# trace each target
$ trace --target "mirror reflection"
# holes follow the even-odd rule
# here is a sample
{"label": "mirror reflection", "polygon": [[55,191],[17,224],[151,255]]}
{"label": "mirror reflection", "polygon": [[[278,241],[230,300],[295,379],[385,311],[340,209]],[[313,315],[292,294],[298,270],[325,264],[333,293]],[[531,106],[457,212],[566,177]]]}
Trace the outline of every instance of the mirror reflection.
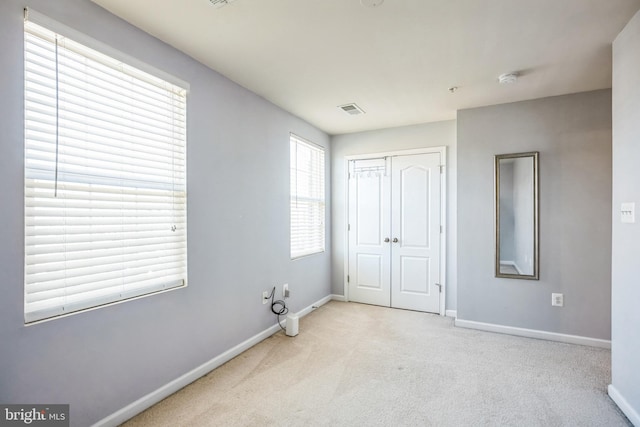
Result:
{"label": "mirror reflection", "polygon": [[495,265],[496,277],[504,277],[530,279],[538,279],[538,151],[527,153],[495,155],[496,210],[496,258]]}

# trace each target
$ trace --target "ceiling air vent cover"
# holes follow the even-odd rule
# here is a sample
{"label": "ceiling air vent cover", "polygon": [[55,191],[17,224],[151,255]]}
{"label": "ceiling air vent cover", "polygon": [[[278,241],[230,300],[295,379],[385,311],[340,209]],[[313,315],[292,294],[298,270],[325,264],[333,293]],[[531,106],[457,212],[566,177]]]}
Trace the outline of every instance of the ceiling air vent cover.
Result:
{"label": "ceiling air vent cover", "polygon": [[215,8],[220,8],[236,0],[209,0]]}
{"label": "ceiling air vent cover", "polygon": [[358,106],[354,103],[350,103],[352,104],[347,104],[339,106],[337,107],[343,110],[345,112],[351,115],[358,115],[366,113]]}

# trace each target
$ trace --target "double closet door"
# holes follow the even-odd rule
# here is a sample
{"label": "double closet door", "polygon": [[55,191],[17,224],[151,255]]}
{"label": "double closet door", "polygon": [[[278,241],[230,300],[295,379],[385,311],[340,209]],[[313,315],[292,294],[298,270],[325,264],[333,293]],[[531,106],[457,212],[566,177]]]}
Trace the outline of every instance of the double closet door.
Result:
{"label": "double closet door", "polygon": [[428,153],[349,161],[348,250],[348,297],[350,301],[435,313],[440,313],[441,199],[441,182],[440,153]]}

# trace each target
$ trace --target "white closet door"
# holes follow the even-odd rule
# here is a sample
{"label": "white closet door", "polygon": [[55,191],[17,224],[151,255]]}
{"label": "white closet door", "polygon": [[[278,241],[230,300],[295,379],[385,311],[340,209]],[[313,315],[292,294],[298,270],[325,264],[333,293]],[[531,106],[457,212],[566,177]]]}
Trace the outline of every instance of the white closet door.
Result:
{"label": "white closet door", "polygon": [[436,153],[393,157],[391,187],[392,200],[391,207],[392,211],[391,282],[391,307],[439,313],[440,309],[440,290],[437,284],[440,276],[440,199],[440,155]]}
{"label": "white closet door", "polygon": [[348,296],[350,301],[436,313],[440,313],[440,255],[441,196],[440,153],[429,153],[374,159],[349,161],[349,237]]}
{"label": "white closet door", "polygon": [[390,306],[390,234],[390,177],[387,171],[387,158],[350,161],[349,194],[349,268],[348,287],[349,299],[352,301],[385,306]]}

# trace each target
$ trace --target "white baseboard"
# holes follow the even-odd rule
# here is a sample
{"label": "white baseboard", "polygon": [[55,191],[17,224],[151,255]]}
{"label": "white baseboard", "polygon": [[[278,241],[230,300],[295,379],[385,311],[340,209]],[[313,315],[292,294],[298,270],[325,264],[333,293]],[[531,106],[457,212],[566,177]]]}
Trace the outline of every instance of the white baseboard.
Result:
{"label": "white baseboard", "polygon": [[608,394],[610,397],[631,422],[635,426],[640,426],[640,415],[628,402],[611,383],[608,387]]}
{"label": "white baseboard", "polygon": [[[137,400],[94,424],[93,427],[116,427],[193,382],[252,347],[281,330],[279,325],[275,324],[234,347],[208,361],[185,374]],[[319,307],[332,300],[332,294],[295,313],[300,317],[302,317]],[[282,324],[286,324],[284,318]]]}
{"label": "white baseboard", "polygon": [[346,297],[343,295],[331,294],[331,300],[342,302],[346,302]]}
{"label": "white baseboard", "polygon": [[445,315],[447,317],[451,317],[455,319],[457,316],[457,310],[446,310]]}
{"label": "white baseboard", "polygon": [[329,295],[312,304],[304,308],[296,313],[298,317],[302,317],[308,314],[314,310],[327,303],[332,300],[332,297],[333,296]]}
{"label": "white baseboard", "polygon": [[601,339],[572,335],[522,328],[493,324],[466,320],[455,318],[454,326],[460,327],[485,331],[525,337],[582,345],[610,349],[611,347],[611,341]]}

